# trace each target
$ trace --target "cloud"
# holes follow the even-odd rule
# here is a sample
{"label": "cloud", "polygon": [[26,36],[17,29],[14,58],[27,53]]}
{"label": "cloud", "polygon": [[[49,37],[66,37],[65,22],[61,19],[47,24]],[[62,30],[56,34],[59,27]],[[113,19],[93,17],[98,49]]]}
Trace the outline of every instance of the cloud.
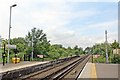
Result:
{"label": "cloud", "polygon": [[70,0],[68,1],[75,2],[118,2],[120,0]]}
{"label": "cloud", "polygon": [[118,20],[113,20],[115,21],[102,22],[95,24],[89,26],[88,28],[95,28],[106,29],[116,27],[118,26]]}
{"label": "cloud", "polygon": [[[103,32],[103,35],[98,36],[97,34],[96,36],[90,35],[81,36],[79,35],[73,36],[69,38],[65,38],[61,40],[57,41],[58,42],[61,44],[63,44],[63,46],[68,47],[68,46],[75,47],[73,46],[77,45],[85,49],[87,47],[91,47],[96,43],[104,43],[105,41],[105,36]],[[108,42],[111,43],[115,40],[117,40],[117,34],[118,36],[117,32],[111,32],[113,33],[108,33]]]}
{"label": "cloud", "polygon": [[[92,23],[86,22],[88,24],[82,25],[82,21],[88,18],[90,18],[96,16],[96,15],[101,13],[101,12],[94,8],[82,9],[83,10],[79,9],[79,10],[74,8],[75,5],[80,6],[81,3],[78,4],[77,2],[88,2],[88,0],[68,0],[70,1],[66,0],[21,0],[17,1],[13,0],[1,0],[0,3],[0,13],[3,15],[0,15],[0,36],[1,34],[3,38],[8,38],[9,16],[9,6],[15,3],[18,5],[12,10],[12,23],[11,34],[11,38],[18,37],[25,37],[29,31],[34,27],[41,29],[46,33],[49,40],[51,40],[51,42],[52,44],[57,43],[63,44],[65,46],[73,46],[77,45],[81,46],[85,48],[87,46],[92,46],[94,43],[99,42],[104,42],[104,31],[105,29],[109,31],[110,29],[110,34],[111,32],[109,39],[111,41],[116,38],[115,36],[117,35],[115,31],[112,31],[113,28],[117,26],[117,20],[115,21],[111,21],[111,20],[103,22],[95,23],[97,22]],[[100,33],[98,36],[94,31],[99,32],[99,30],[103,31],[103,33]],[[98,2],[101,0],[91,0],[91,2],[98,1]],[[90,33],[94,32],[96,35],[96,36]],[[75,24],[74,21],[75,23],[78,19],[78,23]],[[73,27],[73,26],[78,25],[77,27]],[[81,23],[79,22],[80,20],[81,22]]]}
{"label": "cloud", "polygon": [[[90,32],[91,33],[95,32],[93,33],[96,35],[97,34],[101,34],[98,32],[102,32],[100,31],[105,32],[103,31],[107,30],[111,32],[115,32],[113,31],[117,32],[118,22],[117,20],[111,20],[109,21],[110,20],[102,22],[96,23],[89,23],[85,25],[84,26],[86,27],[81,27],[84,25],[80,25],[81,28],[80,28],[75,31],[80,32],[85,32],[86,30],[86,33]],[[89,35],[90,35],[90,34],[89,33]],[[93,35],[94,34],[92,34],[92,35]]]}
{"label": "cloud", "polygon": [[[73,46],[78,45],[84,48],[88,47],[86,46],[90,46],[90,47],[94,45],[92,44],[99,43],[104,43],[105,41],[105,35],[104,31],[107,30],[108,32],[108,42],[111,43],[115,40],[118,40],[117,24],[117,20],[113,20],[115,21],[108,21],[103,23],[103,22],[96,24],[89,24],[89,26],[83,27],[83,28],[82,30],[78,28],[73,30],[74,31],[74,35],[69,37],[64,36],[66,35],[61,35],[65,38],[57,38],[57,35],[56,38],[57,39],[59,40],[53,40],[53,43],[58,43],[56,42],[63,44],[65,47],[70,46],[75,47]],[[83,33],[88,33],[86,34],[81,34]],[[106,25],[110,25],[111,26],[106,26]],[[94,34],[91,34],[92,31]],[[90,33],[87,32],[90,31]]]}

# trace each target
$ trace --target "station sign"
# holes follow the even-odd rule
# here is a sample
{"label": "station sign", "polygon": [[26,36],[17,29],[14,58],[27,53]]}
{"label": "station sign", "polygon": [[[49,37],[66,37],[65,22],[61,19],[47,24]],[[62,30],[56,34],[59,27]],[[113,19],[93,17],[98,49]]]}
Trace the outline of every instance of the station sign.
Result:
{"label": "station sign", "polygon": [[10,49],[16,49],[16,45],[12,45],[8,44],[5,46]]}

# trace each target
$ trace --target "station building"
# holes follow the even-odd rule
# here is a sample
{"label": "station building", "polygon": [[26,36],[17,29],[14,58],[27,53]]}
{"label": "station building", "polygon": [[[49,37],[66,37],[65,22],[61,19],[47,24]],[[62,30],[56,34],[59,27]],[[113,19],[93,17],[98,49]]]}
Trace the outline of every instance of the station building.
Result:
{"label": "station building", "polygon": [[119,54],[120,56],[120,49],[114,49],[113,52],[113,54]]}

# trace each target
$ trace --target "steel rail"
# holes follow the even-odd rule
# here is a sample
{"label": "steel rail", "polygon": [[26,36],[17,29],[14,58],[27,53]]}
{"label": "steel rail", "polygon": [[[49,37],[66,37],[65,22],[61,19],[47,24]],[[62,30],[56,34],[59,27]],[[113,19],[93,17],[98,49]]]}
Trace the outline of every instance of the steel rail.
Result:
{"label": "steel rail", "polygon": [[63,77],[72,71],[72,70],[78,66],[81,62],[85,60],[88,56],[85,56],[76,61],[68,65],[61,69],[56,72],[54,72],[54,73],[50,75],[45,77],[46,78],[40,79],[43,80],[59,80],[65,78]]}

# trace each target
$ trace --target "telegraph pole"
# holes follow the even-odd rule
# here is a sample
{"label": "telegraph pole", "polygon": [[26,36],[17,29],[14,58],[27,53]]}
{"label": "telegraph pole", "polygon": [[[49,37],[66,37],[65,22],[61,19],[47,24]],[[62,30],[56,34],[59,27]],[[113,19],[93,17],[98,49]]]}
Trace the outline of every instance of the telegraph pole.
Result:
{"label": "telegraph pole", "polygon": [[108,63],[108,54],[107,43],[108,43],[107,40],[107,30],[105,30],[105,38],[106,50],[106,63]]}

